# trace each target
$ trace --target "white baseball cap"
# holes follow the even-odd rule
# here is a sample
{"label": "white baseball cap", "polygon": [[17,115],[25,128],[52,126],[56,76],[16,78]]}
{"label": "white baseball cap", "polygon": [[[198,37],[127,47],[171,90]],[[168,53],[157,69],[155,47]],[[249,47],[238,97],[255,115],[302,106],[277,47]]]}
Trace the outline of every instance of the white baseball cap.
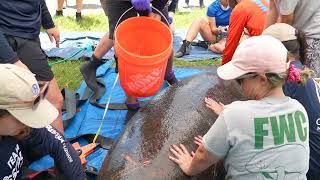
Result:
{"label": "white baseball cap", "polygon": [[287,50],[283,44],[278,40],[271,36],[267,35],[262,35],[260,36],[255,36],[243,41],[237,48],[233,56],[231,61],[221,66],[217,69],[217,73],[220,78],[227,80],[235,79],[245,74],[250,73],[265,73],[269,72],[276,73],[281,73],[286,72],[287,68]]}
{"label": "white baseball cap", "polygon": [[269,35],[274,37],[282,42],[293,40],[296,40],[297,38],[296,33],[296,29],[290,25],[283,23],[277,23],[275,24],[274,24],[265,29],[262,33],[262,35]]}
{"label": "white baseball cap", "polygon": [[[57,117],[59,113],[57,109],[48,101],[44,98],[41,98],[41,91],[38,84],[34,74],[28,70],[11,64],[0,64],[0,88],[1,86],[0,95],[0,109],[5,109],[19,121],[27,126],[34,128],[41,128],[46,126],[52,123]],[[38,100],[36,103],[36,99]]]}

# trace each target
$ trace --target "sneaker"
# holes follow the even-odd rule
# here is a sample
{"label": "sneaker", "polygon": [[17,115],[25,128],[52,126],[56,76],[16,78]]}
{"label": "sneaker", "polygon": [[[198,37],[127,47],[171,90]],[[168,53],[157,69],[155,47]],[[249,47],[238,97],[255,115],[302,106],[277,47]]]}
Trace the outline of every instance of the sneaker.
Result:
{"label": "sneaker", "polygon": [[60,11],[57,10],[55,16],[63,16],[63,11],[62,10]]}
{"label": "sneaker", "polygon": [[76,13],[76,22],[79,23],[83,20],[82,19],[81,12],[80,13]]}
{"label": "sneaker", "polygon": [[175,54],[174,57],[179,58],[184,56],[185,55],[189,55],[191,50],[191,42],[184,40],[183,43],[180,48]]}
{"label": "sneaker", "polygon": [[194,46],[202,47],[206,49],[208,49],[208,48],[210,44],[209,42],[205,41],[197,40],[199,41],[195,41],[191,42],[191,45]]}

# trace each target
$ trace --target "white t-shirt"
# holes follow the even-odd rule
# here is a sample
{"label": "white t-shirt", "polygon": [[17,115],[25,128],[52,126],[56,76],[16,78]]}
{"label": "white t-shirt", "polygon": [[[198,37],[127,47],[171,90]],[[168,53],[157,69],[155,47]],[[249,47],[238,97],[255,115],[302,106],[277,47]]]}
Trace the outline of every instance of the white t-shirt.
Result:
{"label": "white t-shirt", "polygon": [[288,97],[281,99],[277,99],[268,97],[258,101],[254,100],[246,101],[238,101],[226,106],[224,110],[210,129],[203,138],[204,147],[208,151],[218,156],[225,157],[225,167],[227,171],[227,175],[226,179],[249,180],[267,180],[271,179],[284,180],[305,180],[308,169],[309,161],[309,137],[308,116],[303,106],[297,101]]}
{"label": "white t-shirt", "polygon": [[320,0],[274,0],[277,7],[281,15],[288,15],[294,13],[294,15],[293,26],[298,29],[303,30],[308,38],[320,39]]}

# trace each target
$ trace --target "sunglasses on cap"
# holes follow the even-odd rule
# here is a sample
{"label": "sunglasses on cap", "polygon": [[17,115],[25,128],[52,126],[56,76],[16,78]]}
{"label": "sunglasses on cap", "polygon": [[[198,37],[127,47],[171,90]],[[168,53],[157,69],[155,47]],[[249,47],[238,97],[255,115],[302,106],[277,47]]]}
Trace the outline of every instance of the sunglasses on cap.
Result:
{"label": "sunglasses on cap", "polygon": [[259,75],[256,73],[249,73],[245,74],[235,79],[238,84],[241,85],[242,84],[242,80],[244,79],[248,79],[257,77]]}
{"label": "sunglasses on cap", "polygon": [[39,81],[39,86],[40,90],[39,94],[32,99],[33,100],[27,101],[18,101],[10,103],[12,108],[17,108],[22,107],[20,108],[30,107],[34,110],[35,109],[37,109],[38,105],[39,105],[41,100],[45,99],[46,96],[48,92],[49,82],[41,83]]}

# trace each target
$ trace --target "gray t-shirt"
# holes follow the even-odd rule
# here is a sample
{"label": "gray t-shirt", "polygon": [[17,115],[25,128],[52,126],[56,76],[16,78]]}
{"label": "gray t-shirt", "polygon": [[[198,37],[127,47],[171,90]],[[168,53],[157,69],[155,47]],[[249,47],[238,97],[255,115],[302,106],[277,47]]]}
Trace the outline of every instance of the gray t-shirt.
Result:
{"label": "gray t-shirt", "polygon": [[306,174],[308,170],[309,160],[309,126],[307,113],[302,105],[297,101],[288,97],[281,99],[277,99],[269,97],[258,101],[253,100],[247,101],[238,101],[226,106],[223,112],[203,138],[204,147],[208,151],[220,157],[225,157],[225,167],[227,171],[227,175],[226,179],[247,180],[267,180],[271,179],[284,180],[302,180],[306,179]]}
{"label": "gray t-shirt", "polygon": [[281,15],[288,15],[294,13],[294,17],[293,26],[298,29],[303,30],[306,34],[307,38],[309,38],[320,39],[320,0],[274,0],[277,7]]}

